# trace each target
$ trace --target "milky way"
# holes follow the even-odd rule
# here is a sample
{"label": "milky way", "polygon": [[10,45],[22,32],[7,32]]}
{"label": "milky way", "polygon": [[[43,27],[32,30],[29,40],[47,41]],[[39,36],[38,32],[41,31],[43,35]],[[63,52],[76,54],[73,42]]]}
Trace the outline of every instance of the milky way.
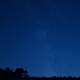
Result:
{"label": "milky way", "polygon": [[49,76],[53,75],[60,76],[79,76],[80,74],[80,9],[80,0],[18,0],[14,1],[10,0],[0,0],[0,67],[6,67],[8,66],[12,68],[20,67],[24,67],[29,69],[29,74],[32,76]]}

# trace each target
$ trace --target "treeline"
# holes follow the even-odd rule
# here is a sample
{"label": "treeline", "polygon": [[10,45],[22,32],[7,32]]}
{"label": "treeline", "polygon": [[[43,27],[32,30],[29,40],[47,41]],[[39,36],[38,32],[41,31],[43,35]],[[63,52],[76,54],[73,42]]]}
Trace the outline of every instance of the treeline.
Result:
{"label": "treeline", "polygon": [[14,71],[9,68],[1,69],[0,67],[0,80],[80,80],[80,77],[55,77],[57,76],[53,77],[31,77],[28,73],[28,71],[22,68],[16,68]]}
{"label": "treeline", "polygon": [[4,80],[2,79],[7,80],[5,79],[9,80],[8,79],[10,80],[23,79],[29,78],[28,71],[22,68],[16,68],[14,71],[9,68],[1,69],[0,67],[0,80]]}

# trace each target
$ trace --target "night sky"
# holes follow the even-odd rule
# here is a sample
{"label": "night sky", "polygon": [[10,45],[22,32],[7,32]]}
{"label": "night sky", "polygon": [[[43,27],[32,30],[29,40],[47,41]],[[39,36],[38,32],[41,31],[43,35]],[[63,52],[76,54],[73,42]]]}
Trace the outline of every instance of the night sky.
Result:
{"label": "night sky", "polygon": [[23,67],[27,69],[28,69],[30,75],[33,76],[76,76],[80,76],[80,0],[0,0],[0,67],[4,68],[7,67],[14,68],[19,67]]}

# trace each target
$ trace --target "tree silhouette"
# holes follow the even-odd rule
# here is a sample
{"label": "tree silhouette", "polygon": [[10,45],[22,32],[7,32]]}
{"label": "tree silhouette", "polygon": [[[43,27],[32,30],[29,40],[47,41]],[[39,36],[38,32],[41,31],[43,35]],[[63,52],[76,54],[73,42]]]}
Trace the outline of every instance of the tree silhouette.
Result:
{"label": "tree silhouette", "polygon": [[25,68],[16,68],[15,71],[13,71],[9,68],[8,67],[4,69],[1,69],[0,67],[0,80],[80,80],[80,77],[55,77],[57,76],[49,77],[31,77],[28,75],[28,71],[26,70],[23,69]]}
{"label": "tree silhouette", "polygon": [[11,78],[13,74],[13,71],[8,67],[6,68],[5,68],[4,72],[5,76],[4,74],[5,78]]}
{"label": "tree silhouette", "polygon": [[4,78],[4,73],[5,73],[3,69],[0,68],[0,79]]}
{"label": "tree silhouette", "polygon": [[16,77],[29,77],[28,72],[29,71],[22,69],[24,68],[16,68],[15,73]]}

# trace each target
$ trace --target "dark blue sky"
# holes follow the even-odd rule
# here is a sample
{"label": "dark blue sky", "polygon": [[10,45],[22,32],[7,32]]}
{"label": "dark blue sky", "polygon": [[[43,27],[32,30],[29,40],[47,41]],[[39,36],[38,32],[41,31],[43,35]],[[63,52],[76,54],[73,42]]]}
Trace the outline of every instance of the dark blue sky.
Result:
{"label": "dark blue sky", "polygon": [[0,0],[0,67],[6,67],[8,66],[12,68],[21,67],[23,67],[28,68],[30,76],[50,76],[54,75],[59,76],[79,76],[80,74],[80,0]]}

